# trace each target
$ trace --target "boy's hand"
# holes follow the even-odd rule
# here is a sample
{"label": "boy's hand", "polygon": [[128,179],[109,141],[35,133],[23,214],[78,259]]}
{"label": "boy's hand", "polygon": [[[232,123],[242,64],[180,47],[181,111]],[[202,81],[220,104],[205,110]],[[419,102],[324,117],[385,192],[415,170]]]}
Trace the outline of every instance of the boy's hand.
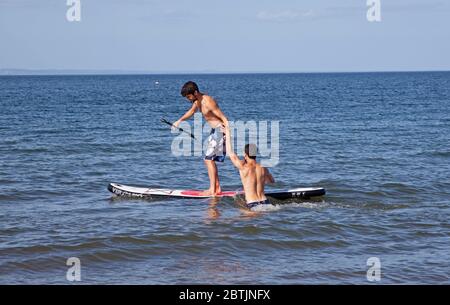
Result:
{"label": "boy's hand", "polygon": [[178,128],[178,127],[181,122],[179,119],[178,121],[174,122],[173,125],[174,127]]}
{"label": "boy's hand", "polygon": [[224,134],[226,134],[229,127],[228,125],[221,124],[220,127],[220,131]]}

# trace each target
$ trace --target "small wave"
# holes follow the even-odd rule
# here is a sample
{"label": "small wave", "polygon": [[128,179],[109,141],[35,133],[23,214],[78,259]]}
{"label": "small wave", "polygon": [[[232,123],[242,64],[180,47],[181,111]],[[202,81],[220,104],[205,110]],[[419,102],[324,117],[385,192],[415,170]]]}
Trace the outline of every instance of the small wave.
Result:
{"label": "small wave", "polygon": [[350,244],[344,240],[336,239],[331,239],[326,241],[322,240],[313,239],[305,240],[294,239],[288,240],[283,240],[263,239],[261,238],[256,240],[251,241],[241,240],[247,244],[252,243],[252,248],[269,249],[267,248],[282,249],[286,250],[289,249],[313,249],[330,248],[328,247],[337,248],[347,247]]}
{"label": "small wave", "polygon": [[281,209],[282,208],[278,205],[268,204],[261,204],[256,206],[252,208],[251,207],[251,211],[258,212],[263,212],[276,211]]}
{"label": "small wave", "polygon": [[96,263],[97,262],[106,263],[104,262],[121,261],[135,259],[139,259],[140,256],[135,252],[137,251],[133,251],[122,249],[112,249],[108,250],[102,251],[97,251],[94,253],[90,253],[82,256],[84,261]]}
{"label": "small wave", "polygon": [[423,156],[440,157],[446,158],[450,157],[450,151],[422,151],[418,153],[415,155],[419,156]]}
{"label": "small wave", "polygon": [[330,207],[336,208],[351,209],[359,209],[388,210],[403,209],[408,208],[411,206],[409,204],[395,203],[397,204],[391,203],[374,202],[362,201],[357,201],[349,203],[347,203],[339,201],[327,201],[325,206]]}
{"label": "small wave", "polygon": [[8,203],[12,202],[16,203],[19,201],[28,201],[29,197],[23,194],[0,194],[0,203]]}
{"label": "small wave", "polygon": [[145,244],[149,245],[154,244],[158,244],[159,242],[166,243],[189,242],[199,242],[203,239],[200,236],[194,233],[187,234],[169,234],[149,235],[137,237],[133,236],[116,236],[111,238],[110,241],[113,244],[131,244],[138,245]]}
{"label": "small wave", "polygon": [[441,157],[450,157],[450,151],[439,151],[431,153],[432,156]]}
{"label": "small wave", "polygon": [[382,187],[384,192],[388,192],[392,190],[402,192],[409,194],[415,194],[419,192],[420,190],[416,187],[411,186],[403,183],[393,182],[389,182],[391,183],[385,183],[380,186]]}
{"label": "small wave", "polygon": [[34,148],[14,148],[10,150],[10,153],[46,153],[51,151],[47,148],[41,147],[36,147]]}
{"label": "small wave", "polygon": [[61,266],[65,266],[65,263],[68,257],[54,256],[47,256],[43,257],[28,259],[17,259],[14,261],[8,261],[0,265],[0,274],[4,274],[13,273],[17,276],[17,274],[25,274],[35,272],[41,272],[61,268]]}
{"label": "small wave", "polygon": [[294,202],[290,203],[287,203],[279,206],[284,207],[297,207],[309,209],[318,209],[325,208],[329,206],[329,204],[325,202]]}
{"label": "small wave", "polygon": [[0,185],[5,186],[3,185],[14,184],[18,182],[15,180],[9,180],[4,178],[0,178]]}
{"label": "small wave", "polygon": [[58,244],[34,245],[22,247],[18,247],[4,248],[0,251],[1,254],[6,256],[11,255],[15,255],[22,254],[26,255],[29,254],[36,255],[40,255],[62,250],[73,251],[87,250],[96,249],[100,249],[108,246],[106,243],[100,240],[94,240],[92,241],[87,241],[80,243],[72,245]]}
{"label": "small wave", "polygon": [[113,194],[113,195],[109,197],[109,203],[113,205],[114,204],[124,203],[135,202],[139,202],[154,203],[158,202],[160,203],[164,203],[164,199],[163,199],[156,197],[146,197],[140,198],[136,197],[118,196]]}
{"label": "small wave", "polygon": [[43,190],[35,189],[33,190],[29,190],[15,191],[15,190],[5,194],[0,194],[0,203],[5,202],[9,203],[12,202],[16,203],[20,201],[29,203],[33,200],[37,200],[41,199],[43,200],[47,200],[52,197],[59,196],[63,196],[67,193],[63,191],[47,190]]}
{"label": "small wave", "polygon": [[410,205],[405,203],[395,203],[369,202],[359,201],[346,203],[345,201],[343,202],[341,198],[335,198],[335,200],[329,200],[317,202],[294,202],[280,205],[286,207],[298,207],[312,209],[336,208],[349,209],[363,209],[386,210],[390,210],[410,208]]}
{"label": "small wave", "polygon": [[19,144],[19,141],[15,140],[9,140],[5,139],[7,140],[2,140],[0,143],[2,145],[12,146],[13,145]]}
{"label": "small wave", "polygon": [[407,204],[396,204],[378,203],[361,203],[357,205],[360,208],[368,209],[381,210],[392,210],[409,208],[411,206]]}
{"label": "small wave", "polygon": [[258,205],[252,208],[251,207],[251,211],[256,212],[269,212],[278,211],[284,208],[295,207],[312,209],[323,208],[327,206],[326,202],[320,201],[315,202],[305,201],[277,201],[273,200],[272,204],[264,204]]}

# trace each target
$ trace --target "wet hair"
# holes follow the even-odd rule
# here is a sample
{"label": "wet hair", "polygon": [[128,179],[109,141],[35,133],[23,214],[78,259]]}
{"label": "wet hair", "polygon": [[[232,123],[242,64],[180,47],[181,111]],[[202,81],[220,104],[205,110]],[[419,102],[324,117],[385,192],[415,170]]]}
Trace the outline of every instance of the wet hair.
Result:
{"label": "wet hair", "polygon": [[183,86],[181,90],[181,94],[184,98],[185,97],[190,94],[194,94],[196,90],[198,93],[199,91],[199,89],[196,83],[192,81],[187,81]]}
{"label": "wet hair", "polygon": [[254,144],[246,144],[245,147],[245,154],[250,158],[255,160],[256,159],[257,151],[257,146]]}

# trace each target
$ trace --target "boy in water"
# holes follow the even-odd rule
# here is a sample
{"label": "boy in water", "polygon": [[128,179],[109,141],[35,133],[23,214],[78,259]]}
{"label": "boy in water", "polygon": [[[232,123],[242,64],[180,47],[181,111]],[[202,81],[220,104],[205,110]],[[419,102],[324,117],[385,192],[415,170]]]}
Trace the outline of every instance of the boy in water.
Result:
{"label": "boy in water", "polygon": [[269,200],[266,197],[264,191],[264,187],[266,183],[274,183],[275,181],[267,168],[263,167],[259,164],[256,161],[257,148],[255,144],[246,144],[244,152],[244,160],[240,160],[238,156],[234,152],[231,145],[231,132],[228,124],[226,124],[226,149],[233,164],[239,171],[245,194],[246,205],[250,209],[261,204],[270,204]]}

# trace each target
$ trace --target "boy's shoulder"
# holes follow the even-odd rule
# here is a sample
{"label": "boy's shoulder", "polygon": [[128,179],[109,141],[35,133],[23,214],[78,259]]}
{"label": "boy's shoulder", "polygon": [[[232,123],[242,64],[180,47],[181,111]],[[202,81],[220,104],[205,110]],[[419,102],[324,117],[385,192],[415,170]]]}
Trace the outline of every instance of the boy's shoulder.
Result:
{"label": "boy's shoulder", "polygon": [[214,102],[214,103],[216,102],[214,98],[208,95],[203,95],[203,97],[205,100],[205,102],[209,103]]}
{"label": "boy's shoulder", "polygon": [[217,102],[211,96],[205,95],[204,94],[202,104],[208,108],[213,108],[218,107]]}

